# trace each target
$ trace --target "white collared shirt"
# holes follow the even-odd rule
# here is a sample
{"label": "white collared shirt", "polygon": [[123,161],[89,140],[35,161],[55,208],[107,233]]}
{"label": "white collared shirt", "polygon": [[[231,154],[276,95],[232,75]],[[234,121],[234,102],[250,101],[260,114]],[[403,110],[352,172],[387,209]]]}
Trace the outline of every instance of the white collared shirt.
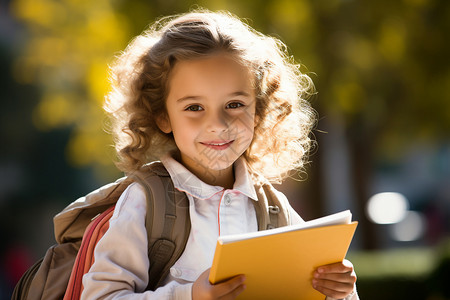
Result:
{"label": "white collared shirt", "polygon": [[170,274],[164,283],[175,280],[181,283],[193,282],[200,276],[202,272],[211,267],[218,236],[223,235],[234,234],[257,231],[258,227],[254,205],[250,201],[258,201],[255,190],[243,160],[236,161],[234,165],[236,177],[233,189],[225,189],[221,187],[208,185],[199,179],[173,158],[166,156],[161,159],[173,180],[174,187],[181,191],[186,193],[190,204],[189,208],[191,223],[191,229],[185,250],[179,259],[170,270]]}

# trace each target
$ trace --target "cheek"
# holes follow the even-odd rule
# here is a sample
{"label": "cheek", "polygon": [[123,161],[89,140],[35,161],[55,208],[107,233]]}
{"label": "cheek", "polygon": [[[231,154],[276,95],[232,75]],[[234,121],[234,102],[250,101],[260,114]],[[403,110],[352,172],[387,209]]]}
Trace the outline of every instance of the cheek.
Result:
{"label": "cheek", "polygon": [[239,137],[240,136],[242,143],[246,145],[251,143],[253,139],[255,127],[255,121],[253,117],[248,115],[246,115],[239,118],[236,118],[233,123],[234,126],[232,126],[231,131],[237,133]]}
{"label": "cheek", "polygon": [[179,119],[174,120],[172,128],[175,141],[178,144],[184,143],[195,140],[195,139],[198,134],[198,126],[197,126],[195,121],[194,120],[177,118]]}
{"label": "cheek", "polygon": [[187,134],[190,132],[186,131],[186,132],[177,130],[178,131],[173,131],[173,135],[175,143],[178,149],[183,153],[189,153],[193,150],[188,150],[192,148],[193,140],[194,139]]}
{"label": "cheek", "polygon": [[176,131],[188,133],[199,129],[199,124],[201,124],[199,120],[194,118],[190,118],[182,117],[179,116],[174,118],[173,126]]}
{"label": "cheek", "polygon": [[252,141],[255,134],[255,129],[258,121],[257,117],[253,111],[253,113],[252,115],[248,117],[246,125],[247,131],[247,137],[249,140],[249,144]]}
{"label": "cheek", "polygon": [[250,126],[247,130],[247,133],[246,138],[248,146],[250,145],[253,139],[254,135],[254,128],[255,130],[254,125],[253,127],[251,123]]}
{"label": "cheek", "polygon": [[238,122],[235,123],[237,123],[239,127],[248,129],[247,130],[247,131],[251,131],[251,134],[253,134],[253,131],[257,122],[254,110],[246,111],[239,116],[238,117]]}

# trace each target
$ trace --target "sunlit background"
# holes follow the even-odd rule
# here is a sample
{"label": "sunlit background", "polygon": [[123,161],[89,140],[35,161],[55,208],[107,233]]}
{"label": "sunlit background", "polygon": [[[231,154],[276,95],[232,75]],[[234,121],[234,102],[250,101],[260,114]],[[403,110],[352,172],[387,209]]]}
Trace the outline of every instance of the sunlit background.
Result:
{"label": "sunlit background", "polygon": [[440,0],[247,0],[176,1],[172,0],[1,0],[0,5],[0,233],[0,299],[9,299],[12,287],[24,271],[54,243],[52,217],[74,199],[121,176],[112,163],[115,158],[110,136],[105,133],[106,120],[101,108],[105,93],[108,89],[107,66],[116,54],[158,17],[187,11],[196,4],[212,10],[228,10],[247,20],[257,30],[281,38],[289,47],[290,52],[314,80],[318,94],[310,100],[321,117],[314,134],[318,144],[312,154],[302,181],[288,180],[280,187],[305,220],[351,208],[359,226],[348,256],[357,270],[360,299],[450,299],[450,99],[449,95],[450,81],[450,1]]}

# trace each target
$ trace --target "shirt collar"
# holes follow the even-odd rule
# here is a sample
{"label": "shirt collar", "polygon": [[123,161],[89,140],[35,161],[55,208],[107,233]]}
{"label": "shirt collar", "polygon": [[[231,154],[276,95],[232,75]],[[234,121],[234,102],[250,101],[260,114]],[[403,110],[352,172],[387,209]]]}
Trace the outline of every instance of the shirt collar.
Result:
{"label": "shirt collar", "polygon": [[[225,189],[220,186],[213,186],[205,183],[192,173],[180,163],[176,161],[170,153],[161,157],[161,161],[169,173],[174,183],[174,187],[181,191],[185,192],[196,198],[204,200],[211,198],[216,194],[223,191]],[[257,201],[257,197],[253,182],[249,173],[244,159],[241,157],[234,163],[235,181],[232,191],[237,191],[252,199]]]}

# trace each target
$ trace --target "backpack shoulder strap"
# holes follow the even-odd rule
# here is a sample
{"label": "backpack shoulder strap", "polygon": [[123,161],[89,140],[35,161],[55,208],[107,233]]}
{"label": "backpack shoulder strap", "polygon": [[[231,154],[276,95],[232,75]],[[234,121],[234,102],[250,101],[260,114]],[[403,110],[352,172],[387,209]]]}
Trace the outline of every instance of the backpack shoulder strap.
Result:
{"label": "backpack shoulder strap", "polygon": [[255,185],[255,189],[258,197],[258,201],[253,201],[255,208],[258,221],[258,230],[263,230],[275,228],[285,226],[291,224],[290,216],[288,208],[289,204],[287,199],[284,194],[276,190],[271,184],[267,182],[261,185]]}
{"label": "backpack shoulder strap", "polygon": [[150,265],[148,289],[154,290],[161,285],[162,279],[166,277],[171,267],[181,255],[185,248],[189,235],[190,230],[189,203],[186,194],[175,189],[169,174],[161,162],[154,162],[143,167],[141,171],[133,174],[133,179],[144,187],[146,193],[147,203],[147,209],[146,224],[148,239],[148,249]]}
{"label": "backpack shoulder strap", "polygon": [[67,242],[78,241],[82,239],[85,230],[94,217],[101,213],[116,203],[122,193],[133,181],[127,177],[122,177],[115,182],[103,186],[85,196],[81,197],[69,205],[54,217],[54,228],[55,238],[58,244],[61,244]]}

